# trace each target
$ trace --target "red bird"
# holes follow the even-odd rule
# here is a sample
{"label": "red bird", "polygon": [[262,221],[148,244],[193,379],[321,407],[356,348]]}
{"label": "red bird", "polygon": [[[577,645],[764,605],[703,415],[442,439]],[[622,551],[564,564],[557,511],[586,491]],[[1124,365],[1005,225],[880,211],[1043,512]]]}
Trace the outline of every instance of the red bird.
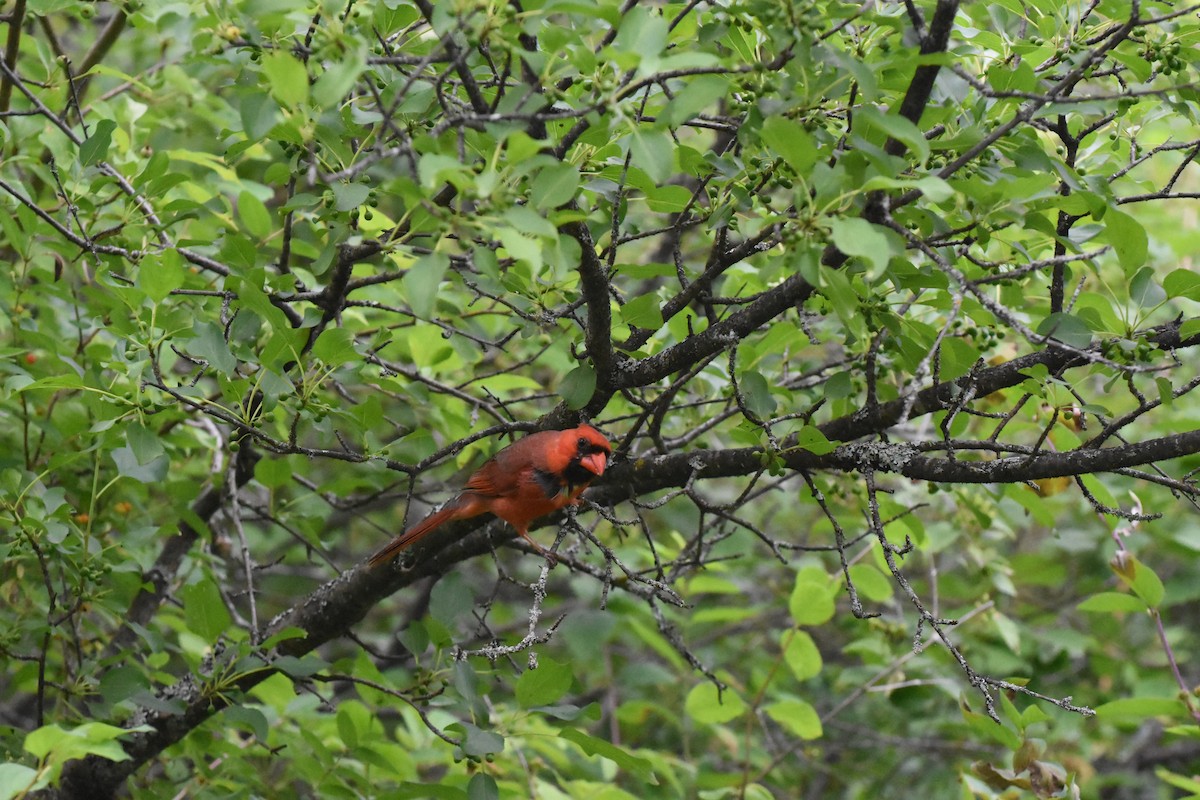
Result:
{"label": "red bird", "polygon": [[604,472],[612,448],[605,437],[592,426],[585,424],[568,430],[538,432],[524,437],[499,451],[469,478],[464,490],[438,510],[410,528],[371,557],[368,564],[373,567],[384,563],[446,522],[464,519],[491,513],[507,522],[540,551],[545,551],[528,536],[528,527],[533,520],[569,505],[579,505],[580,495],[593,479]]}

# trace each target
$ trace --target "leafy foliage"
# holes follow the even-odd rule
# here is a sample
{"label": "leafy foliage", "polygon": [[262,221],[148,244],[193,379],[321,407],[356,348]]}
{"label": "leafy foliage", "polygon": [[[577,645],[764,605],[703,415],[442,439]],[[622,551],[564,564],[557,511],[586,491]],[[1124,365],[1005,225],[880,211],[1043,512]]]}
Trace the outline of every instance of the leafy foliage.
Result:
{"label": "leafy foliage", "polygon": [[[132,3],[13,3],[0,73],[0,282],[2,369],[0,712],[0,797],[136,796],[694,797],[923,796],[1144,797],[1148,784],[1198,794],[1197,591],[1195,348],[1200,342],[1200,280],[1192,270],[1198,152],[1194,11],[1159,2],[676,3],[558,2]],[[365,570],[364,558],[512,435],[583,419],[611,435],[618,457],[578,514],[556,519],[558,566],[528,553],[505,526],[478,519],[447,525],[393,567]]]}

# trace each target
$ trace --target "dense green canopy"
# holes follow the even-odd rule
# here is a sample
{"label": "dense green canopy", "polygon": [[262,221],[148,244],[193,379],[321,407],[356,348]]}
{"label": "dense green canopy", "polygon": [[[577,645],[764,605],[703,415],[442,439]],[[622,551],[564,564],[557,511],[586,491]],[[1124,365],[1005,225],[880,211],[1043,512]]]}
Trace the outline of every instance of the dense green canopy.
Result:
{"label": "dense green canopy", "polygon": [[[643,2],[608,0],[279,2],[10,0],[0,65],[0,421],[0,798],[182,797],[697,798],[1200,797],[1200,623],[1197,378],[1200,183],[1195,8],[1157,1]],[[366,569],[369,554],[459,488],[472,468],[520,434],[584,421],[605,431],[615,458],[578,509],[546,519],[532,536],[558,553],[556,565],[485,516],[447,525],[386,567]]]}

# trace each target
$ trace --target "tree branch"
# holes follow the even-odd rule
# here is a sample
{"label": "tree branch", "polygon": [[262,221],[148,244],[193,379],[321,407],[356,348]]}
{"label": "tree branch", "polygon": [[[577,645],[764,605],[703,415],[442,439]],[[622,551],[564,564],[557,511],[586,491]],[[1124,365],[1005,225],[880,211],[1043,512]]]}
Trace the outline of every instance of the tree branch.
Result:
{"label": "tree branch", "polygon": [[[934,63],[918,65],[898,110],[899,115],[917,125],[928,103],[942,65]],[[959,0],[939,0],[927,32],[921,38],[920,55],[927,55],[946,51],[959,5]],[[885,146],[885,151],[894,156],[902,155],[907,147],[895,138],[889,138]]]}
{"label": "tree branch", "polygon": [[26,6],[26,0],[16,0],[7,20],[8,30],[3,60],[6,67],[4,76],[0,76],[0,114],[9,111],[14,80],[13,75],[16,70]]}
{"label": "tree branch", "polygon": [[593,397],[587,408],[588,414],[597,414],[602,410],[615,390],[615,364],[612,346],[610,288],[609,279],[604,265],[597,254],[591,234],[584,221],[573,221],[563,225],[563,230],[576,239],[582,250],[579,268],[582,291],[588,313],[585,340],[588,355],[591,359],[596,372],[596,389]]}
{"label": "tree branch", "polygon": [[618,388],[622,389],[646,386],[687,368],[739,341],[767,322],[808,299],[815,289],[796,273],[745,307],[701,332],[653,356],[623,366],[618,373]]}

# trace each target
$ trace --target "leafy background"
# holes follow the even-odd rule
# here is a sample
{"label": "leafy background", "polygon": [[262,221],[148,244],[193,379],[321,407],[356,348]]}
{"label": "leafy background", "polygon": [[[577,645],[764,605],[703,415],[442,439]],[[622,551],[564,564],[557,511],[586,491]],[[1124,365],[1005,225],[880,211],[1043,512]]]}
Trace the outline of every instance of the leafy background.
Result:
{"label": "leafy background", "polygon": [[[0,67],[1,384],[1,797],[827,797],[1200,797],[1200,716],[1193,695],[1198,599],[1196,348],[1196,10],[1165,3],[577,2],[123,3],[13,0]],[[555,569],[486,519],[450,525],[395,566],[368,572],[362,561],[512,436],[584,418],[606,430],[619,456],[582,511],[534,534],[560,554]]]}

